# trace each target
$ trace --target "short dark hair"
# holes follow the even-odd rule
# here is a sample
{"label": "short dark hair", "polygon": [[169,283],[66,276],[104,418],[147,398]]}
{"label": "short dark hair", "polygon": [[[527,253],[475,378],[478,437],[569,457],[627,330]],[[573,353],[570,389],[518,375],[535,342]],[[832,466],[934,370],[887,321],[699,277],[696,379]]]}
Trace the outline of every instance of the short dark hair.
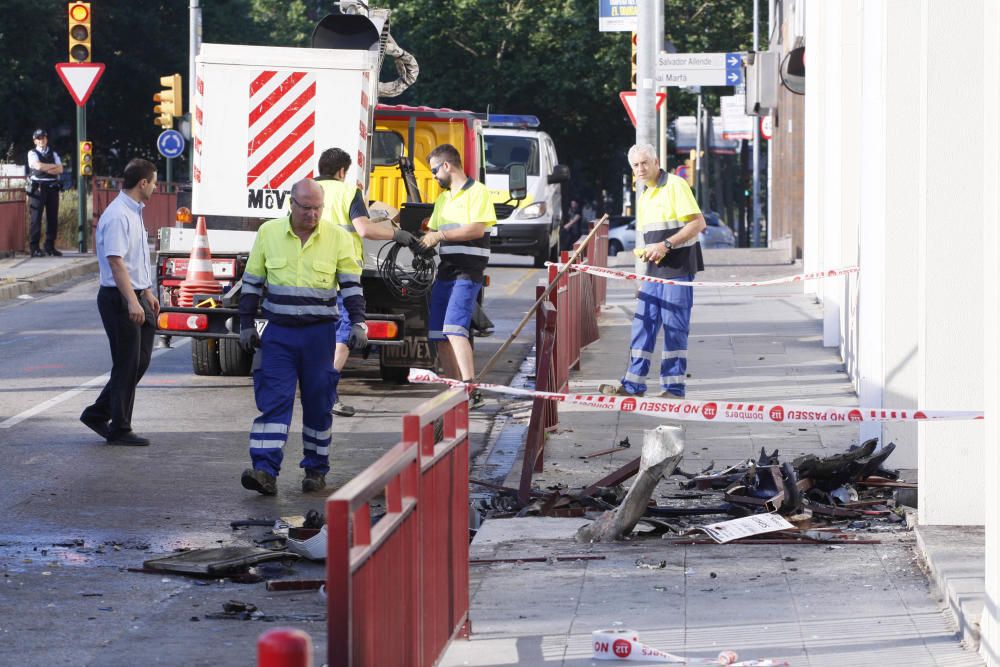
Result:
{"label": "short dark hair", "polygon": [[152,180],[156,173],[156,167],[150,161],[140,158],[133,158],[126,166],[123,173],[123,189],[129,190],[135,187],[143,179]]}
{"label": "short dark hair", "polygon": [[437,158],[443,162],[447,162],[458,169],[462,169],[462,164],[461,157],[457,149],[452,144],[441,144],[432,150],[428,155],[428,161],[432,158]]}
{"label": "short dark hair", "polygon": [[335,147],[324,150],[319,159],[318,168],[320,176],[334,176],[342,169],[346,169],[350,167],[352,162],[351,158],[346,151]]}

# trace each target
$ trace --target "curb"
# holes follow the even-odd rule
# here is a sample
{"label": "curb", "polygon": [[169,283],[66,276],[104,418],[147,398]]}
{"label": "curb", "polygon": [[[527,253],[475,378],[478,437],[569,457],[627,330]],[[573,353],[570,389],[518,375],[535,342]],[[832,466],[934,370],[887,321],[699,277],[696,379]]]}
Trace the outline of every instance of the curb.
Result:
{"label": "curb", "polygon": [[984,548],[981,535],[974,540],[967,537],[966,530],[972,528],[965,526],[925,526],[917,525],[914,529],[918,551],[929,572],[930,583],[936,587],[945,607],[950,613],[963,644],[971,651],[978,651],[980,640],[980,618],[983,612],[985,597],[982,569],[973,572],[969,572],[968,563],[976,560],[961,550],[955,552],[954,545],[966,545],[970,543],[980,559]]}
{"label": "curb", "polygon": [[47,288],[73,278],[98,272],[98,261],[96,257],[65,268],[54,269],[31,278],[18,280],[12,284],[0,285],[0,302]]}

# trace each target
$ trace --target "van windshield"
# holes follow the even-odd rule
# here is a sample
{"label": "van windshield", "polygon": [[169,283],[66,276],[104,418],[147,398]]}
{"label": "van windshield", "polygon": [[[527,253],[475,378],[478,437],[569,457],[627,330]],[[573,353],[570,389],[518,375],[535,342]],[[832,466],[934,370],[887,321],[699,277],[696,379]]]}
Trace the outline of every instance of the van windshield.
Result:
{"label": "van windshield", "polygon": [[486,174],[506,174],[510,164],[520,163],[526,166],[527,176],[539,176],[539,169],[538,142],[536,138],[505,135],[485,135],[486,149]]}

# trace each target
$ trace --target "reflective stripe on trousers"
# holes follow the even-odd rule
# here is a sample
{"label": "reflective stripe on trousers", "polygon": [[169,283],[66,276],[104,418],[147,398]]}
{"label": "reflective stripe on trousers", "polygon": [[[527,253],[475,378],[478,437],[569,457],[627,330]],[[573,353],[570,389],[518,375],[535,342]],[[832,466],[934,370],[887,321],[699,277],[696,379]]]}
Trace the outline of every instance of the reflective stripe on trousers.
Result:
{"label": "reflective stripe on trousers", "polygon": [[332,366],[337,322],[326,322],[298,327],[289,327],[270,322],[262,335],[261,346],[256,353],[253,375],[255,400],[260,414],[254,421],[249,438],[250,456],[254,467],[277,477],[283,460],[283,450],[291,420],[297,384],[301,391],[303,456],[299,467],[325,475],[329,470],[328,455],[331,440],[332,408],[340,375]]}
{"label": "reflective stripe on trousers", "polygon": [[[664,343],[660,366],[660,382],[663,390],[677,396],[684,397],[687,365],[687,352],[691,310],[693,303],[693,287],[641,282],[632,325],[629,366],[622,379],[622,386],[630,393],[644,393],[647,389],[646,378],[650,370],[652,354],[661,328],[664,332]],[[694,276],[678,276],[678,280],[691,281]]]}

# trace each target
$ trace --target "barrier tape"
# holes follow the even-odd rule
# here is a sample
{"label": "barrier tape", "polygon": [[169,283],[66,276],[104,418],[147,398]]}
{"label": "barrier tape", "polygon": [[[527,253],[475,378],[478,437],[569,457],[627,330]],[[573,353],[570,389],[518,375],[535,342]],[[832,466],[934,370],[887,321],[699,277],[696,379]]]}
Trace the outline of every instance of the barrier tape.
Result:
{"label": "barrier tape", "polygon": [[[591,265],[574,263],[568,266],[573,270],[610,279],[637,281],[673,285],[699,287],[757,287],[768,286],[828,278],[855,273],[859,272],[859,266],[854,266],[796,275],[762,281],[740,282],[721,282],[683,281],[660,278]],[[545,266],[554,266],[562,271],[566,264],[547,262]]]}
{"label": "barrier tape", "polygon": [[639,397],[635,396],[610,396],[598,394],[568,394],[522,389],[501,385],[478,383],[467,383],[439,376],[431,371],[423,369],[411,369],[408,380],[412,383],[442,383],[454,387],[477,388],[484,391],[526,398],[539,398],[608,411],[630,412],[650,416],[657,416],[684,421],[731,423],[832,424],[870,422],[962,421],[983,419],[983,411],[903,410],[818,406],[789,403],[756,403]]}
{"label": "barrier tape", "polygon": [[788,662],[769,658],[740,661],[736,652],[726,649],[713,658],[688,658],[656,649],[640,641],[638,633],[634,630],[613,628],[592,632],[593,658],[597,660],[646,662],[673,664],[723,665],[731,667],[788,667]]}

